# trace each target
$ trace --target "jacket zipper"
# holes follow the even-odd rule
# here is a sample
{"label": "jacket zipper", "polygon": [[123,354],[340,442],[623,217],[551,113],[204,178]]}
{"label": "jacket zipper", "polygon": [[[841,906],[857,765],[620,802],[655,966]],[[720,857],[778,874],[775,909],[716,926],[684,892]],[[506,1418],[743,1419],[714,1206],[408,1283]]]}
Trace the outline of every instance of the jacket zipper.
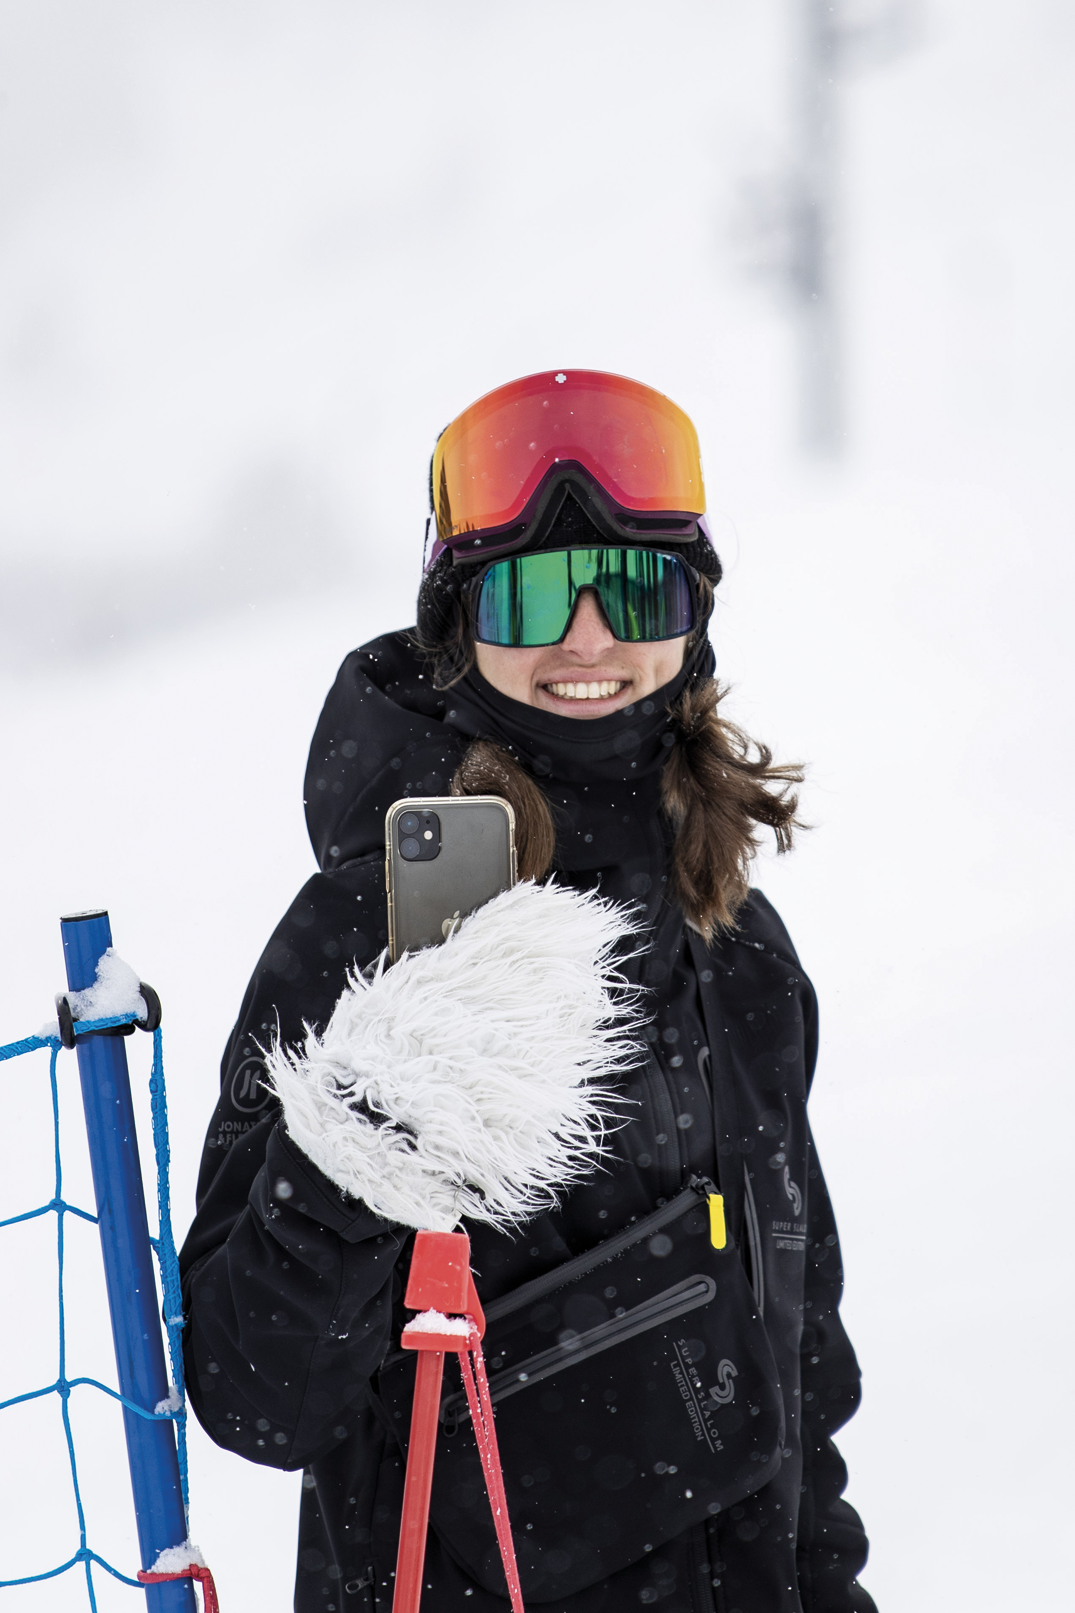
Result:
{"label": "jacket zipper", "polygon": [[[689,1157],[684,1138],[676,1122],[680,1107],[674,1080],[653,1046],[649,1048],[647,1075],[653,1113],[656,1154],[656,1179],[659,1192],[667,1196],[679,1191],[689,1164]],[[643,971],[644,990],[657,991],[660,983],[651,978],[648,967],[660,957],[670,968],[681,954],[688,950],[689,943],[682,915],[673,904],[664,904],[654,923],[652,948]]]}
{"label": "jacket zipper", "polygon": [[656,1054],[650,1051],[647,1075],[654,1121],[654,1145],[657,1151],[658,1185],[662,1193],[674,1193],[679,1189],[683,1174],[682,1145],[679,1131],[676,1124],[676,1108],[668,1076]]}
{"label": "jacket zipper", "polygon": [[748,1168],[744,1163],[744,1231],[751,1268],[751,1284],[760,1316],[764,1318],[765,1298],[765,1284],[762,1257],[762,1238]]}
{"label": "jacket zipper", "polygon": [[[706,1275],[695,1275],[613,1318],[577,1335],[571,1340],[530,1356],[514,1368],[494,1374],[488,1379],[492,1403],[508,1398],[553,1375],[566,1364],[580,1362],[620,1343],[711,1302],[716,1292],[715,1279]],[[465,1393],[458,1393],[445,1400],[441,1409],[442,1422],[468,1415]]]}

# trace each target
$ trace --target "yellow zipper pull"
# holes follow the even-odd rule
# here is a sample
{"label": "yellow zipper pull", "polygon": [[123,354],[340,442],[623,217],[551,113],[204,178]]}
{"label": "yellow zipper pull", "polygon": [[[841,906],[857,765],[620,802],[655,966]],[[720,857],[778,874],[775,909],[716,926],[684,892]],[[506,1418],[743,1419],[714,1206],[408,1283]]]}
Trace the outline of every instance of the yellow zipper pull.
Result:
{"label": "yellow zipper pull", "polygon": [[711,1244],[716,1249],[721,1250],[726,1247],[727,1239],[723,1195],[714,1193],[708,1196]]}

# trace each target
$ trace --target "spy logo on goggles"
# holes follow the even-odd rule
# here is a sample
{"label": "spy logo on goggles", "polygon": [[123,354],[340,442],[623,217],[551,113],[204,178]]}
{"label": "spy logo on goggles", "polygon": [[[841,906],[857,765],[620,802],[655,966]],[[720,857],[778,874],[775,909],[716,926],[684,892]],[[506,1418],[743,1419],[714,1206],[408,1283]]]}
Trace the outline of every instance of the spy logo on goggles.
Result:
{"label": "spy logo on goggles", "polygon": [[534,647],[559,643],[566,634],[580,590],[588,588],[595,590],[615,639],[625,642],[644,642],[671,639],[688,633],[694,625],[697,573],[677,556],[651,549],[583,547],[531,553],[494,562],[471,583],[473,636],[482,643],[514,647]]}
{"label": "spy logo on goggles", "polygon": [[688,416],[664,395],[625,377],[589,371],[555,371],[519,379],[489,393],[456,418],[438,439],[431,467],[431,505],[437,531],[430,563],[447,547],[461,560],[533,546],[554,516],[568,484],[602,532],[614,542],[635,535],[647,542],[658,534],[673,542],[692,542],[698,535],[706,500],[697,434]]}

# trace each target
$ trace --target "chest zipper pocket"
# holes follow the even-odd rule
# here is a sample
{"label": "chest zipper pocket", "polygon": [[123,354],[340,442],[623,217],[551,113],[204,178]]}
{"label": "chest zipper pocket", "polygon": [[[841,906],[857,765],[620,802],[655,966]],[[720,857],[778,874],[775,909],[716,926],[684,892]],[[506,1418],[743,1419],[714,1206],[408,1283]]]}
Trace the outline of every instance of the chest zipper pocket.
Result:
{"label": "chest zipper pocket", "polygon": [[[716,1292],[716,1282],[709,1275],[697,1275],[689,1278],[608,1320],[525,1359],[511,1369],[491,1374],[489,1380],[490,1395],[494,1404],[553,1376],[565,1365],[573,1365],[662,1324],[676,1319],[712,1301]],[[451,1434],[470,1416],[465,1393],[457,1393],[442,1403],[441,1417],[446,1433]]]}

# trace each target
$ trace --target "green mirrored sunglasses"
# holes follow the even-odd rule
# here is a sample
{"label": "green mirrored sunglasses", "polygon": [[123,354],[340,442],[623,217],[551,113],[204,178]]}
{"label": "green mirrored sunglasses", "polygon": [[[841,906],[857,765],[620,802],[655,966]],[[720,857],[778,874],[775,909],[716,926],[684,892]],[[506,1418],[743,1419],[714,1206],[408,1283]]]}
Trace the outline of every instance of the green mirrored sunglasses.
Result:
{"label": "green mirrored sunglasses", "polygon": [[597,594],[614,637],[626,643],[667,640],[689,633],[695,622],[696,574],[679,556],[650,549],[595,547],[533,552],[494,563],[474,582],[473,625],[475,639],[486,644],[514,647],[536,647],[559,643],[566,634],[580,590],[591,587]]}

